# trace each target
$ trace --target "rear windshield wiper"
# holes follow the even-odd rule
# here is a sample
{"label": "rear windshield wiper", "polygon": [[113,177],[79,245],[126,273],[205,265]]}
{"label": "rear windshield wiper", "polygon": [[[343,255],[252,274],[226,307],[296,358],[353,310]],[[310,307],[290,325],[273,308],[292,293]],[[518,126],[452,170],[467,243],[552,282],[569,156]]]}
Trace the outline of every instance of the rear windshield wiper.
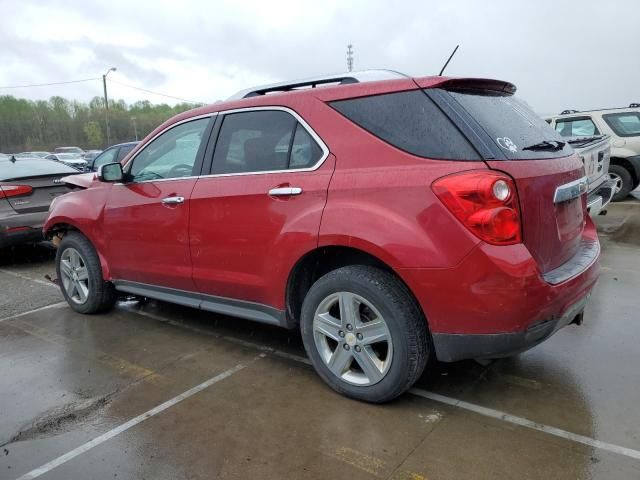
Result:
{"label": "rear windshield wiper", "polygon": [[577,137],[568,139],[568,143],[572,146],[584,146],[591,143],[601,140],[606,136],[604,135],[595,135],[591,136]]}
{"label": "rear windshield wiper", "polygon": [[522,150],[539,151],[558,151],[564,148],[567,142],[553,140],[549,141],[545,140],[538,143],[522,148]]}

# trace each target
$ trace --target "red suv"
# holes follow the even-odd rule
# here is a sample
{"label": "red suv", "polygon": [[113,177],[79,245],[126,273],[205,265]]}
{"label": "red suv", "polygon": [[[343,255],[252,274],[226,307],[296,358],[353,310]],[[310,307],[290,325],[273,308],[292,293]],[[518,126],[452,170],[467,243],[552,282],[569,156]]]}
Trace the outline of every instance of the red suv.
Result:
{"label": "red suv", "polygon": [[580,323],[586,300],[597,279],[600,248],[594,225],[586,213],[586,179],[581,160],[558,134],[516,97],[513,84],[496,80],[436,77],[412,78],[390,71],[371,71],[250,89],[226,101],[180,114],[157,128],[121,162],[102,166],[98,174],[79,175],[68,180],[84,188],[54,199],[44,232],[59,245],[56,263],[64,297],[76,312],[93,313],[112,307],[118,291],[289,328],[300,327],[306,351],[320,376],[339,393],[371,402],[385,402],[408,390],[433,358],[441,361],[508,356],[532,347],[569,323]]}

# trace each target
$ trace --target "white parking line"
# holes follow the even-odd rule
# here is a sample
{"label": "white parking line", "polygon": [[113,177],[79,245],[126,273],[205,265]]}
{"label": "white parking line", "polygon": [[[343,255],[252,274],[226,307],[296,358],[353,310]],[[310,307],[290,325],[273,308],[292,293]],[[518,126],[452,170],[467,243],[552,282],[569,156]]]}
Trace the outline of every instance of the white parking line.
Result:
{"label": "white parking line", "polygon": [[0,273],[9,275],[25,280],[40,284],[41,285],[52,287],[57,289],[61,288],[59,286],[52,282],[44,280],[31,278],[31,277],[19,273],[4,269],[0,269]]}
{"label": "white parking line", "polygon": [[[577,434],[547,425],[538,423],[527,419],[496,410],[424,390],[417,388],[412,388],[408,393],[441,403],[473,412],[477,414],[503,421],[509,423],[539,431],[585,445],[640,460],[640,451],[606,442]],[[269,347],[233,337],[223,336],[221,338],[248,347],[255,348],[261,351],[307,365],[312,365],[308,358],[274,349]],[[157,319],[183,328],[190,329],[188,325],[162,317],[158,315],[134,310],[129,310],[144,316],[152,316]]]}
{"label": "white parking line", "polygon": [[138,416],[82,445],[59,457],[21,476],[16,480],[28,480],[37,478],[63,464],[99,445],[155,415],[198,393],[212,385],[225,379],[247,366],[240,364],[232,368],[223,372],[169,400]]}
{"label": "white parking line", "polygon": [[563,430],[558,428],[539,423],[520,417],[464,401],[416,388],[412,388],[409,392],[415,395],[438,402],[473,412],[477,414],[503,421],[549,434],[591,447],[600,449],[632,458],[640,460],[640,451],[620,446]]}
{"label": "white parking line", "polygon": [[62,301],[64,302],[60,302],[48,305],[31,310],[17,314],[2,318],[0,318],[0,322],[3,322],[41,311],[54,308],[58,308],[62,306],[67,305],[67,302]]}

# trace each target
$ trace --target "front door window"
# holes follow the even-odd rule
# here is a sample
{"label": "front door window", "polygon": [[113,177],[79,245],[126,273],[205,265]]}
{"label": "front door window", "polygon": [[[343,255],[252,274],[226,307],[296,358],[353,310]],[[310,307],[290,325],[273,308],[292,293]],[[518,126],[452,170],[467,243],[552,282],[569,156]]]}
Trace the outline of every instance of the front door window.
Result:
{"label": "front door window", "polygon": [[178,125],[160,135],[141,150],[135,157],[129,172],[131,181],[136,182],[171,179],[191,176],[200,173],[193,171],[198,151],[201,145],[204,133],[210,120],[208,117]]}

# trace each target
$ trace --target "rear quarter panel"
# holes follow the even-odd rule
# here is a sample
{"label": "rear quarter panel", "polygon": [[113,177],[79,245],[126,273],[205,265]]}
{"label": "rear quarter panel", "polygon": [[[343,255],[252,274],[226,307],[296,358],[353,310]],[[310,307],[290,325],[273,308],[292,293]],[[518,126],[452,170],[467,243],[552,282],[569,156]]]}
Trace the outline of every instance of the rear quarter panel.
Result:
{"label": "rear quarter panel", "polygon": [[349,121],[326,104],[319,102],[315,109],[316,119],[312,119],[314,129],[325,141],[336,158],[336,168],[329,188],[327,204],[321,221],[319,246],[337,245],[358,248],[375,256],[394,268],[429,267],[439,268],[456,265],[479,241],[448,211],[431,190],[432,181],[443,176],[471,169],[486,169],[484,162],[431,160],[408,154],[388,144]]}

